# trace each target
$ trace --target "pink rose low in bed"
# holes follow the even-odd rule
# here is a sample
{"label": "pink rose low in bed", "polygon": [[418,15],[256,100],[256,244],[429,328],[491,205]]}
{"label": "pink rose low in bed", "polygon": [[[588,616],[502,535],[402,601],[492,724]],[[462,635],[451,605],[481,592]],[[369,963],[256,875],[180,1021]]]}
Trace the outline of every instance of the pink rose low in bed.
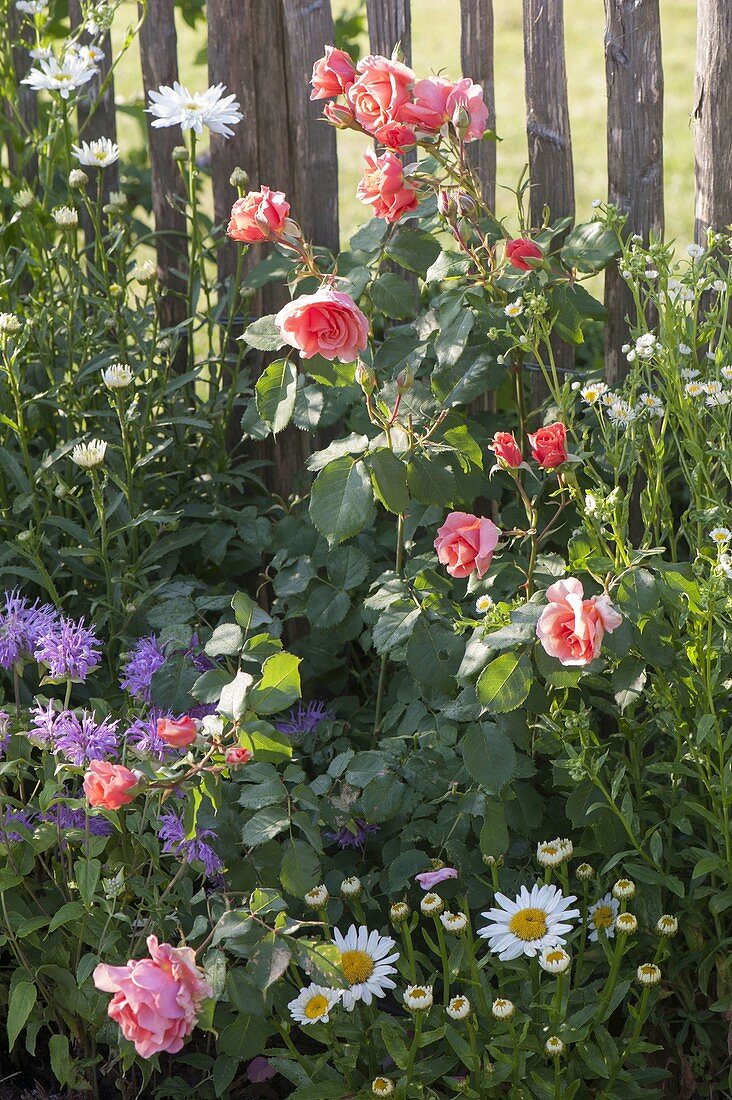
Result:
{"label": "pink rose low in bed", "polygon": [[566,666],[586,666],[599,655],[604,634],[613,632],[622,622],[622,617],[605,593],[585,600],[582,582],[575,578],[568,578],[554,583],[546,591],[548,604],[544,609],[537,624],[537,636],[545,651]]}
{"label": "pink rose low in bed", "polygon": [[313,294],[300,296],[286,305],[275,317],[275,323],[282,339],[288,344],[298,350],[302,358],[307,359],[319,355],[328,360],[338,359],[344,362],[352,362],[367,347],[369,327],[367,319],[350,296],[326,284]]}
{"label": "pink rose low in bed", "polygon": [[497,545],[500,531],[491,520],[462,512],[452,512],[447,517],[444,523],[438,530],[434,545],[440,563],[444,565],[450,575],[456,578],[465,578],[475,571],[481,579],[490,566],[494,551]]}
{"label": "pink rose low in bed", "polygon": [[175,948],[168,944],[160,944],[152,934],[147,940],[150,958],[131,960],[124,966],[97,965],[93,973],[94,985],[101,991],[114,994],[108,1008],[108,1016],[117,1023],[126,1039],[134,1043],[137,1053],[145,1059],[162,1052],[174,1054],[181,1050],[187,1037],[192,1033],[200,1013],[203,1000],[213,995],[212,991],[202,972],[196,964],[195,953],[191,948]]}

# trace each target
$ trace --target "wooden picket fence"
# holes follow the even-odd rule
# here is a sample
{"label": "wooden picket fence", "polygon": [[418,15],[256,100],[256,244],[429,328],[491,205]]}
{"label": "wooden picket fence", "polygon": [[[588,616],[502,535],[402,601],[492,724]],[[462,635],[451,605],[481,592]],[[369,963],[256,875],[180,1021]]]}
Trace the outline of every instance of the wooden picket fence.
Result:
{"label": "wooden picket fence", "polygon": [[[228,180],[235,165],[247,168],[253,184],[267,183],[285,190],[307,235],[317,243],[336,249],[339,243],[336,132],[320,120],[322,104],[308,100],[307,86],[313,63],[333,39],[331,0],[207,0],[209,80],[223,83],[239,97],[245,119],[229,141],[212,134],[211,153],[215,216],[218,222],[227,218],[235,193]],[[661,235],[664,225],[663,131],[663,73],[659,0],[604,0],[607,103],[608,198],[629,214],[629,232]],[[526,119],[532,185],[531,212],[536,225],[546,204],[553,218],[574,214],[574,176],[565,61],[563,0],[523,0]],[[697,240],[703,241],[708,226],[720,229],[732,223],[732,143],[728,136],[732,111],[732,0],[698,0],[695,106],[695,211]],[[153,208],[158,237],[158,262],[164,282],[173,283],[187,268],[187,247],[184,216],[168,199],[181,188],[171,154],[181,135],[172,129],[149,129]],[[495,129],[493,0],[460,0],[462,70],[482,85]],[[145,93],[179,78],[173,0],[149,0],[139,42]],[[408,61],[411,54],[411,18],[418,18],[420,0],[366,0],[371,51],[388,55],[399,41]],[[607,375],[612,382],[621,374],[629,294],[616,267],[606,272],[605,295],[610,318],[606,340]],[[490,206],[495,205],[496,144],[482,141],[469,149]],[[114,88],[110,85],[87,130],[88,136],[115,136]],[[220,276],[231,276],[235,262],[235,246],[227,241],[219,251]],[[173,294],[166,299],[164,324],[176,325],[186,304]],[[36,100],[19,84],[19,109],[31,120]],[[29,66],[27,49],[14,50],[18,82]],[[22,46],[19,21],[11,5],[11,30],[18,47]],[[80,0],[68,0],[72,22],[81,19]],[[108,188],[116,186],[113,170],[104,174]]]}

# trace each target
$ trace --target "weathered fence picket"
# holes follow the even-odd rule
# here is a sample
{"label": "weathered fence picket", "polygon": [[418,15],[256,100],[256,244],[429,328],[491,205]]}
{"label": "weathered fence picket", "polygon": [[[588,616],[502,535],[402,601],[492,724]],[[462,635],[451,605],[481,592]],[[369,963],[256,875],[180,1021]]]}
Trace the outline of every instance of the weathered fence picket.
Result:
{"label": "weathered fence picket", "polygon": [[694,120],[695,124],[695,180],[696,184],[695,231],[697,242],[706,245],[706,229],[711,227],[718,231],[732,224],[732,143],[730,139],[730,119],[732,115],[732,6],[728,0],[699,0],[698,9]]}
{"label": "weathered fence picket", "polygon": [[[483,87],[485,102],[489,112],[488,125],[495,132],[496,122],[494,75],[494,24],[492,0],[461,0],[461,67],[463,76],[468,76]],[[492,141],[471,142],[468,152],[469,163],[474,168],[481,183],[484,199],[491,210],[495,210],[496,196],[496,144]]]}
{"label": "weathered fence picket", "polygon": [[[116,142],[117,130],[114,77],[112,71],[112,45],[111,36],[108,31],[103,37],[101,46],[104,56],[99,62],[99,71],[88,84],[88,94],[79,100],[77,112],[81,140],[90,141],[104,137]],[[100,174],[104,200],[108,202],[111,192],[119,190],[119,163],[114,163]],[[78,28],[85,23],[84,11],[80,0],[69,0],[69,15],[72,28]],[[94,40],[87,32],[82,32],[79,38],[80,45],[85,46]],[[95,190],[100,180],[96,179],[89,182]]]}
{"label": "weathered fence picket", "polygon": [[407,63],[411,62],[412,51],[411,36],[411,0],[366,0],[366,5],[370,46],[372,53],[390,56],[394,47],[399,43]]}

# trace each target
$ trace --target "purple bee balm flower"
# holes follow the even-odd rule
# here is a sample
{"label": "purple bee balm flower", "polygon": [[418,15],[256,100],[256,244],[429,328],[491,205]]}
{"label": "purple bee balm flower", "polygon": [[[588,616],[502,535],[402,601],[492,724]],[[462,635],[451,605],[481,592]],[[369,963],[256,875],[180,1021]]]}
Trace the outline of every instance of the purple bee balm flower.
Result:
{"label": "purple bee balm flower", "polygon": [[32,654],[39,636],[50,628],[58,618],[58,612],[50,605],[40,605],[37,599],[33,604],[16,589],[4,592],[4,607],[0,613],[0,667],[10,669],[22,656]]}
{"label": "purple bee balm flower", "polygon": [[98,724],[95,714],[84,710],[80,719],[74,712],[65,712],[64,720],[54,733],[53,747],[55,752],[61,752],[75,765],[82,766],[93,760],[99,760],[118,756],[117,720],[113,721],[108,717]]}
{"label": "purple bee balm flower", "polygon": [[0,760],[4,756],[10,743],[11,737],[9,730],[10,715],[7,712],[0,710]]}
{"label": "purple bee balm flower", "polygon": [[73,718],[73,712],[63,709],[57,712],[55,702],[52,698],[45,708],[39,704],[31,709],[32,721],[32,727],[28,733],[29,738],[33,743],[43,747],[52,745],[56,736],[65,730],[68,720]]}
{"label": "purple bee balm flower", "polygon": [[32,827],[35,819],[35,813],[10,806],[6,806],[3,817],[0,823],[0,842],[6,843],[22,841],[27,838],[29,831]]}
{"label": "purple bee balm flower", "polygon": [[184,652],[184,656],[191,661],[196,669],[201,673],[212,669],[216,667],[215,662],[210,659],[200,648],[200,642],[198,634],[193,633],[189,647]]}
{"label": "purple bee balm flower", "polygon": [[326,832],[326,837],[330,840],[336,842],[341,849],[364,849],[369,837],[377,832],[380,826],[367,823],[364,819],[355,818],[351,823],[335,832]]}
{"label": "purple bee balm flower", "polygon": [[123,736],[123,741],[140,755],[153,757],[161,762],[172,757],[179,755],[179,751],[170,745],[157,734],[157,723],[160,718],[172,718],[173,714],[153,707],[146,716],[136,718]]}
{"label": "purple bee balm flower", "polygon": [[212,877],[221,874],[224,868],[223,860],[206,841],[212,838],[217,840],[217,835],[213,830],[207,829],[197,830],[195,837],[186,840],[186,831],[181,818],[173,811],[167,811],[161,815],[159,837],[163,842],[163,853],[173,855],[178,859],[187,863],[198,861],[202,863],[207,877]]}
{"label": "purple bee balm flower", "polygon": [[437,870],[417,874],[415,878],[424,891],[430,891],[438,884],[449,879],[454,879],[458,877],[458,873],[456,869],[451,867],[444,867]]}
{"label": "purple bee balm flower", "polygon": [[290,736],[295,736],[315,733],[322,722],[332,720],[335,716],[334,712],[327,707],[324,701],[313,700],[306,707],[301,702],[289,712],[286,718],[275,724],[277,730]]}
{"label": "purple bee balm flower", "polygon": [[89,672],[101,662],[100,641],[91,629],[85,628],[83,617],[77,622],[67,618],[63,618],[42,632],[37,639],[34,654],[38,661],[47,665],[50,677],[57,680],[68,679],[84,681]]}
{"label": "purple bee balm flower", "polygon": [[150,703],[151,699],[151,686],[153,675],[165,662],[166,656],[155,633],[138,640],[132,648],[127,661],[123,668],[123,677],[120,682],[121,687],[129,692],[135,697]]}
{"label": "purple bee balm flower", "polygon": [[87,831],[93,836],[110,836],[114,830],[110,822],[101,816],[88,816],[82,808],[75,810],[64,804],[57,804],[49,811],[41,816],[41,821],[54,824],[62,833],[72,829]]}

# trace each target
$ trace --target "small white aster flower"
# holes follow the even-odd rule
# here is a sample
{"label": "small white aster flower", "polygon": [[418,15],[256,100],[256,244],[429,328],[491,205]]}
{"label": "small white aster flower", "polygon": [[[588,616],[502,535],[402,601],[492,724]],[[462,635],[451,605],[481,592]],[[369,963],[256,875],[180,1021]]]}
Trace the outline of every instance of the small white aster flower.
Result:
{"label": "small white aster flower", "polygon": [[691,397],[698,397],[705,393],[704,386],[700,383],[696,381],[690,381],[684,386],[684,390],[687,395]]}
{"label": "small white aster flower", "polygon": [[721,367],[720,374],[727,380],[732,380],[732,365],[726,365]]}
{"label": "small white aster flower", "polygon": [[462,912],[453,913],[448,910],[440,914],[440,921],[446,931],[455,935],[460,935],[465,931],[468,925],[468,917]]}
{"label": "small white aster flower", "polygon": [[690,258],[697,259],[704,255],[704,248],[696,243],[691,243],[686,247],[686,251]]}
{"label": "small white aster flower", "polygon": [[463,1020],[470,1014],[471,1008],[468,998],[462,995],[459,995],[452,998],[446,1007],[446,1011],[449,1017],[455,1020]]}
{"label": "small white aster flower", "polygon": [[16,0],[15,8],[20,12],[31,15],[42,14],[48,8],[49,0]]}
{"label": "small white aster flower", "polygon": [[341,895],[346,898],[352,898],[360,896],[362,892],[362,884],[360,879],[355,876],[351,876],[344,879],[341,884],[340,889]]}
{"label": "small white aster flower", "polygon": [[341,999],[341,990],[325,987],[316,984],[312,984],[307,987],[303,988],[295,999],[288,1003],[288,1008],[293,1019],[302,1025],[309,1025],[329,1022],[329,1014]]}
{"label": "small white aster flower", "polygon": [[530,891],[524,884],[514,900],[499,892],[494,893],[496,905],[482,915],[489,923],[478,930],[478,935],[488,940],[489,949],[503,962],[522,956],[534,957],[546,947],[564,944],[568,933],[573,930],[572,919],[579,917],[579,910],[570,907],[577,900],[574,895],[564,896],[558,888],[552,885],[535,884]]}
{"label": "small white aster flower", "polygon": [[598,198],[594,199],[593,199],[591,204],[592,208],[596,209],[600,207],[602,204],[602,200]]}
{"label": "small white aster flower", "polygon": [[682,287],[680,293],[680,297],[682,301],[693,301],[695,297],[695,294],[693,289],[689,287]]}
{"label": "small white aster flower", "polygon": [[632,935],[638,930],[638,921],[635,915],[627,912],[618,914],[615,924],[616,932],[628,935]]}
{"label": "small white aster flower", "polygon": [[636,419],[636,414],[627,401],[618,398],[608,407],[608,417],[618,428],[625,428]]}
{"label": "small white aster flower", "polygon": [[564,1042],[558,1036],[550,1036],[545,1043],[545,1050],[547,1054],[553,1057],[559,1057],[563,1052],[565,1048]]}
{"label": "small white aster flower", "polygon": [[657,270],[653,268],[648,268],[645,272],[645,276],[647,280],[652,281],[658,278],[658,274],[659,274]]}
{"label": "small white aster flower", "polygon": [[116,162],[119,157],[119,146],[109,138],[103,137],[90,142],[82,141],[81,146],[71,145],[72,153],[81,165],[94,167],[102,169]]}
{"label": "small white aster flower", "polygon": [[562,947],[557,946],[544,949],[539,956],[539,964],[544,971],[553,974],[561,974],[565,972],[569,969],[571,962],[571,958],[568,952]]}
{"label": "small white aster flower", "polygon": [[680,342],[677,349],[680,355],[687,356],[693,352],[690,346]]}
{"label": "small white aster flower", "polygon": [[723,388],[722,383],[716,380],[711,380],[703,383],[704,392],[710,395],[716,394],[722,392]]}
{"label": "small white aster flower", "polygon": [[382,1076],[377,1076],[372,1083],[371,1090],[373,1095],[379,1097],[389,1097],[394,1093],[395,1087],[393,1081]]}
{"label": "small white aster flower", "polygon": [[521,296],[519,296],[514,301],[507,304],[504,309],[505,316],[514,317],[520,316],[523,311],[523,300]]}
{"label": "small white aster flower", "polygon": [[53,51],[51,47],[36,47],[29,50],[29,54],[32,59],[37,61],[46,60],[53,56]]}
{"label": "small white aster flower", "polygon": [[646,410],[654,415],[659,416],[663,416],[664,407],[662,402],[658,397],[647,392],[644,392],[639,395],[639,402]]}
{"label": "small white aster flower", "polygon": [[584,387],[580,390],[580,394],[583,400],[588,404],[595,404],[608,390],[608,386],[603,382],[592,383]]}
{"label": "small white aster flower", "polygon": [[539,864],[544,867],[553,867],[562,863],[565,858],[565,852],[558,837],[556,840],[540,842],[537,847],[536,857]]}
{"label": "small white aster flower", "polygon": [[133,375],[131,368],[125,364],[118,362],[111,365],[102,371],[102,376],[104,384],[111,390],[121,389],[125,389],[132,383]]}
{"label": "small white aster flower", "polygon": [[641,984],[650,986],[658,984],[661,979],[661,971],[659,967],[652,963],[646,963],[640,965],[637,969],[637,979]]}
{"label": "small white aster flower", "polygon": [[73,43],[68,46],[66,56],[76,56],[89,66],[94,67],[98,66],[104,59],[105,55],[102,49],[97,46],[91,45],[82,45],[78,43]]}
{"label": "small white aster flower", "polygon": [[635,361],[637,357],[637,351],[633,348],[627,353],[626,358],[629,363],[631,363]]}
{"label": "small white aster flower", "polygon": [[308,906],[314,909],[321,909],[325,907],[329,899],[329,893],[325,885],[321,884],[306,892],[303,899]]}
{"label": "small white aster flower", "polygon": [[52,213],[52,217],[57,225],[62,228],[75,228],[78,224],[78,212],[74,209],[65,205],[55,209]]}
{"label": "small white aster flower", "polygon": [[111,191],[109,197],[109,206],[118,211],[126,209],[127,205],[127,197],[123,191]]}
{"label": "small white aster flower", "polygon": [[732,531],[724,526],[719,526],[712,529],[709,533],[709,537],[716,545],[726,545],[732,538]]}
{"label": "small white aster flower", "polygon": [[411,985],[406,987],[403,999],[406,1008],[412,1012],[421,1011],[427,1011],[432,1007],[433,1001],[432,985]]}
{"label": "small white aster flower", "polygon": [[656,925],[656,930],[658,935],[671,938],[677,934],[679,921],[676,917],[668,914],[664,914],[659,919]]}
{"label": "small white aster flower", "polygon": [[594,870],[590,864],[583,862],[576,869],[576,874],[579,879],[583,881],[589,880],[594,874]]}
{"label": "small white aster flower", "polygon": [[104,462],[107,446],[107,442],[97,439],[93,439],[86,443],[80,443],[75,446],[71,453],[72,461],[78,466],[85,469],[90,469],[98,467]]}
{"label": "small white aster flower", "polygon": [[345,1009],[351,1013],[359,1000],[368,1005],[375,999],[383,997],[386,991],[396,987],[390,975],[397,973],[392,964],[398,960],[400,952],[392,950],[396,947],[395,941],[363,926],[357,928],[352,924],[344,937],[336,928],[333,943],[340,953],[340,969],[347,987],[342,993],[342,1002]]}
{"label": "small white aster flower", "polygon": [[728,579],[732,579],[732,555],[726,553],[722,553],[719,558],[716,569],[719,574],[723,575]]}
{"label": "small white aster flower", "polygon": [[619,901],[608,893],[588,909],[587,925],[591,930],[588,936],[589,941],[596,942],[598,938],[598,931],[603,930],[607,938],[613,938],[616,918],[619,910]]}
{"label": "small white aster flower", "polygon": [[145,260],[135,265],[132,269],[129,274],[130,279],[135,280],[143,284],[148,284],[154,282],[157,278],[157,271],[156,266],[152,260]]}
{"label": "small white aster flower", "polygon": [[63,99],[68,99],[71,93],[88,82],[98,72],[98,68],[87,61],[76,53],[70,52],[59,62],[55,56],[40,60],[37,68],[32,68],[21,82],[30,86],[36,91],[43,90],[58,91]]}
{"label": "small white aster flower", "polygon": [[598,509],[598,500],[596,494],[588,491],[585,495],[584,502],[585,510],[588,515],[593,515],[597,513]]}
{"label": "small white aster flower", "polygon": [[433,892],[428,892],[421,898],[420,906],[422,913],[426,915],[437,915],[442,911],[444,904],[440,896]]}
{"label": "small white aster flower", "polygon": [[725,281],[721,279],[713,280],[712,286],[714,290],[718,293],[722,293],[726,290],[726,285]]}
{"label": "small white aster flower", "polygon": [[494,601],[490,595],[485,594],[480,596],[479,596],[476,602],[476,611],[480,614],[485,614],[493,607]]}
{"label": "small white aster flower", "polygon": [[491,1013],[495,1019],[509,1019],[514,1015],[515,1009],[513,1002],[504,998],[496,998],[493,1002],[491,1008]]}
{"label": "small white aster flower", "polygon": [[706,406],[710,408],[725,406],[732,400],[732,394],[728,391],[720,391],[709,394],[705,399]]}
{"label": "small white aster flower", "polygon": [[604,406],[609,407],[615,402],[621,398],[611,390],[607,390],[602,396],[601,401]]}
{"label": "small white aster flower", "polygon": [[14,197],[15,205],[22,210],[27,209],[34,205],[35,201],[35,196],[32,190],[28,188],[23,188],[16,193]]}
{"label": "small white aster flower", "polygon": [[234,136],[231,126],[239,123],[244,118],[239,109],[240,105],[234,95],[222,96],[226,88],[223,84],[209,87],[204,93],[191,93],[188,88],[175,81],[172,87],[162,85],[158,91],[150,91],[149,96],[151,105],[145,110],[154,116],[152,126],[156,128],[180,125],[183,131],[192,130],[198,134],[202,134],[204,126],[213,132],[228,137]]}
{"label": "small white aster flower", "polygon": [[5,335],[15,335],[22,329],[22,323],[20,319],[16,314],[8,312],[2,312],[0,315],[0,334]]}
{"label": "small white aster flower", "polygon": [[681,368],[680,374],[682,378],[688,381],[692,381],[700,376],[700,371],[696,369],[692,368]]}
{"label": "small white aster flower", "polygon": [[634,882],[626,878],[623,878],[616,881],[612,889],[612,894],[615,899],[630,899],[634,897],[636,893],[636,887]]}

